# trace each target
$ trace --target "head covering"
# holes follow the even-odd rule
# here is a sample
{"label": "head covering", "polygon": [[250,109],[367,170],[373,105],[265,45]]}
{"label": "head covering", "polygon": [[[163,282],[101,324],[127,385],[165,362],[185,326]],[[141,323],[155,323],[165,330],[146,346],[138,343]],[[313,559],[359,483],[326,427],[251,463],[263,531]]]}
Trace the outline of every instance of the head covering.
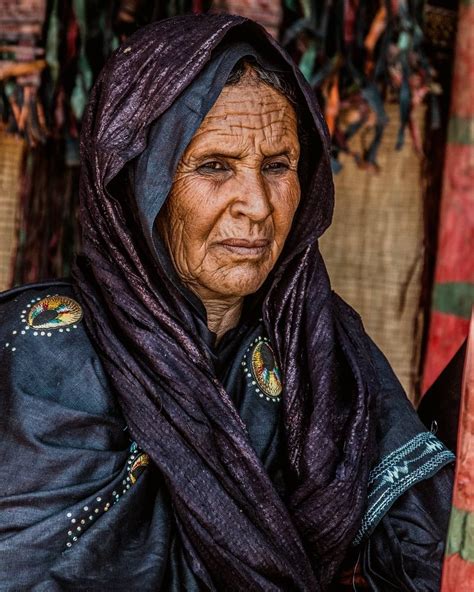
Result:
{"label": "head covering", "polygon": [[[316,241],[330,223],[334,203],[327,131],[312,91],[289,57],[259,25],[241,17],[225,15],[179,17],[152,24],[132,36],[110,59],[92,91],[82,130],[81,216],[84,253],[78,258],[75,276],[89,333],[99,352],[133,438],[146,450],[165,479],[172,500],[177,526],[192,569],[206,590],[326,590],[359,528],[365,504],[373,437],[372,394],[376,386],[365,337],[357,315],[333,295]],[[283,375],[283,420],[286,443],[286,496],[281,499],[251,445],[245,427],[231,399],[215,375],[208,346],[195,327],[195,311],[158,256],[153,231],[154,220],[167,195],[176,165],[187,143],[218,96],[234,63],[248,54],[267,67],[289,71],[294,78],[301,108],[307,113],[322,151],[301,156],[308,161],[314,159],[312,176],[302,189],[302,198],[282,254],[265,289],[262,316]],[[121,190],[121,171],[134,160],[134,197]]]}

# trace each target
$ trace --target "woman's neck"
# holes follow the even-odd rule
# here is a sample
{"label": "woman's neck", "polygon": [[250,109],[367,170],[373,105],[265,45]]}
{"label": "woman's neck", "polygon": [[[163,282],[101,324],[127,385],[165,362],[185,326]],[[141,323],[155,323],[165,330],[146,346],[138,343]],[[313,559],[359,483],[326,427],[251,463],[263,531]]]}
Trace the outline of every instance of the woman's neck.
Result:
{"label": "woman's neck", "polygon": [[215,299],[202,299],[202,301],[207,313],[207,324],[209,329],[217,335],[216,343],[218,343],[224,334],[231,329],[237,326],[241,315],[244,297],[237,297],[229,300]]}

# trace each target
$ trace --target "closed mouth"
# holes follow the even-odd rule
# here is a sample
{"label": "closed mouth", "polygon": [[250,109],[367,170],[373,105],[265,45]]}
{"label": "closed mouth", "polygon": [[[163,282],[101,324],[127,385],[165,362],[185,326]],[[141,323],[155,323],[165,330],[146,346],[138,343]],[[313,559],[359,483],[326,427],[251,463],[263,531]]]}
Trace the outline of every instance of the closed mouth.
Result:
{"label": "closed mouth", "polygon": [[218,244],[223,247],[234,253],[246,256],[259,255],[263,254],[268,248],[271,242],[269,239],[252,239],[234,238],[230,238],[222,241]]}

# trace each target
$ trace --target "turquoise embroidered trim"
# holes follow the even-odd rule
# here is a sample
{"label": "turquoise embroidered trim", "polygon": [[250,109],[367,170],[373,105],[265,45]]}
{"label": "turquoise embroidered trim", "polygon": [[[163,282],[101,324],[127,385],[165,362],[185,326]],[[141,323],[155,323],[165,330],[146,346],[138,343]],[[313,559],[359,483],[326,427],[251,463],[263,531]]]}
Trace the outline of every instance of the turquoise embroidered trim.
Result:
{"label": "turquoise embroidered trim", "polygon": [[424,432],[417,435],[404,445],[392,452],[381,460],[370,472],[368,486],[368,506],[359,530],[352,544],[357,545],[372,532],[377,524],[397,499],[411,487],[417,483],[432,476],[442,467],[455,459],[454,454],[450,451],[430,432]]}

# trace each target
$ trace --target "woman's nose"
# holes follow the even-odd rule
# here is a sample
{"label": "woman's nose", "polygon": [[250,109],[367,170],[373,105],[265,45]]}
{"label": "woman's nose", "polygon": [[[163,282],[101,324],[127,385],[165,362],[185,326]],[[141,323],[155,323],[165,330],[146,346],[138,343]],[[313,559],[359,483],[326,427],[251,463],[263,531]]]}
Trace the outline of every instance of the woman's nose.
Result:
{"label": "woman's nose", "polygon": [[234,189],[234,197],[231,206],[231,214],[235,217],[246,216],[254,222],[259,222],[263,221],[272,213],[273,209],[270,197],[270,193],[260,170],[249,170],[242,174],[236,176]]}

